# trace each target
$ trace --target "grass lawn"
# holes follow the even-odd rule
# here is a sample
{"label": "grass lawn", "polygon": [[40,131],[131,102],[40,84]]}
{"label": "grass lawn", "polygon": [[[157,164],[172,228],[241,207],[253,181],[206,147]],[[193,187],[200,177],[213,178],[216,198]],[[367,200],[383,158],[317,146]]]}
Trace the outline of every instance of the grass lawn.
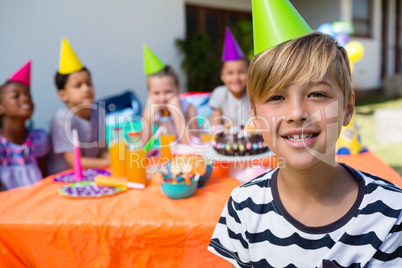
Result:
{"label": "grass lawn", "polygon": [[361,138],[363,145],[382,159],[389,165],[402,175],[402,143],[392,143],[382,142],[380,138],[376,137],[374,111],[377,109],[402,109],[402,98],[387,100],[381,97],[380,93],[374,92],[368,96],[356,98],[356,121],[359,127]]}

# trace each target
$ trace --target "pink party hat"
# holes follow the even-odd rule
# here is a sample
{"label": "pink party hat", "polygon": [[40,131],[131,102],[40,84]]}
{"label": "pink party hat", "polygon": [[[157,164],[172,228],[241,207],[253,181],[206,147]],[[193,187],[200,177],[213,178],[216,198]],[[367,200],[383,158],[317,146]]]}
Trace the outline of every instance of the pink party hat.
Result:
{"label": "pink party hat", "polygon": [[30,88],[30,76],[31,64],[31,60],[30,60],[26,63],[18,70],[12,75],[8,78],[8,81],[19,82],[25,85],[29,88]]}
{"label": "pink party hat", "polygon": [[226,62],[227,61],[237,60],[243,58],[244,54],[236,40],[232,34],[229,28],[227,26],[225,34],[225,38],[223,50],[222,61]]}

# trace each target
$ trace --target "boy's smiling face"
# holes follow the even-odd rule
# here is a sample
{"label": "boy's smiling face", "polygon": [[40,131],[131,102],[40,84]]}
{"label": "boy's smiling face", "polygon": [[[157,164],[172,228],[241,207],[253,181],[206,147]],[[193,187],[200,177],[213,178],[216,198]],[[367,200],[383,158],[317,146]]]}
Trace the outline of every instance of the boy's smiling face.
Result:
{"label": "boy's smiling face", "polygon": [[259,116],[253,120],[270,149],[279,157],[283,157],[286,162],[286,166],[291,166],[297,169],[305,169],[311,167],[320,160],[330,164],[334,161],[335,145],[340,133],[342,126],[348,125],[353,114],[354,108],[354,97],[347,103],[345,109],[345,99],[334,75],[326,75],[321,81],[303,86],[296,84],[288,86],[279,92],[270,94],[268,98],[255,104],[255,112],[252,107],[252,116]]}
{"label": "boy's smiling face", "polygon": [[240,98],[242,97],[246,90],[247,79],[248,63],[244,60],[241,59],[239,60],[228,61],[223,64],[220,78],[221,78],[222,82],[226,85],[235,97]]}
{"label": "boy's smiling face", "polygon": [[76,106],[82,104],[92,104],[95,98],[95,94],[90,74],[84,70],[77,72],[71,73],[66,81],[65,88],[58,91],[58,94],[61,100],[66,103],[69,108],[71,109]]}

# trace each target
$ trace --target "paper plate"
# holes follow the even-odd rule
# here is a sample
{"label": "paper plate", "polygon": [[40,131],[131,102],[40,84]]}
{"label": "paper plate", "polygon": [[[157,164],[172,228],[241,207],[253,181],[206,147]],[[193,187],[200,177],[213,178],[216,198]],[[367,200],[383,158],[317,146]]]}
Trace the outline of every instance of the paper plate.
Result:
{"label": "paper plate", "polygon": [[128,189],[125,187],[120,187],[98,186],[95,182],[89,181],[83,181],[81,182],[76,182],[66,186],[61,187],[59,191],[60,194],[67,197],[78,198],[95,198],[114,195],[122,192]]}
{"label": "paper plate", "polygon": [[[83,173],[83,177],[82,181],[94,181],[95,176],[98,175],[102,175],[107,176],[111,175],[110,172],[107,171],[102,169],[83,169],[82,172]],[[61,174],[63,175],[58,175],[53,178],[53,181],[58,182],[68,183],[72,183],[75,182],[73,177],[74,173],[72,171],[71,173]]]}

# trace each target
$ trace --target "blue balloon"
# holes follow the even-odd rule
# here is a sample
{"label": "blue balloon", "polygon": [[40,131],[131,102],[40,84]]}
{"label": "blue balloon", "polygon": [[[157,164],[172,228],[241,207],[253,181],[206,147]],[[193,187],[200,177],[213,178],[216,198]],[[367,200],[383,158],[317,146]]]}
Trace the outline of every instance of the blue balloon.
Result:
{"label": "blue balloon", "polygon": [[335,32],[332,24],[328,23],[323,23],[325,24],[320,25],[317,30],[334,38],[335,38],[336,33]]}

